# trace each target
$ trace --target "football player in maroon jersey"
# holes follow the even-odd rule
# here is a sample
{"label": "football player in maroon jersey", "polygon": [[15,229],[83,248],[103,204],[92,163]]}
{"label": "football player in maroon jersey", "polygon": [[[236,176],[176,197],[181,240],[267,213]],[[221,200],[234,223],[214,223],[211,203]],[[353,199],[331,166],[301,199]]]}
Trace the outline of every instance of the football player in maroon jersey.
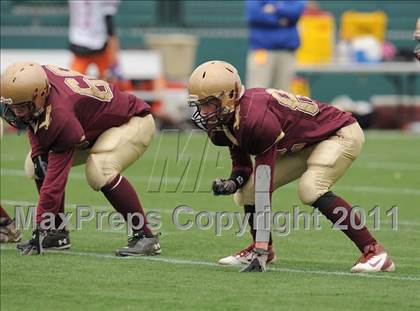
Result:
{"label": "football player in maroon jersey", "polygon": [[[214,195],[226,195],[233,194],[237,204],[244,207],[244,212],[250,214],[249,222],[253,241],[249,246],[234,255],[221,259],[218,263],[228,265],[244,263],[248,265],[240,271],[265,271],[267,263],[274,261],[275,257],[269,226],[265,225],[264,218],[271,211],[271,195],[274,190],[290,182],[299,178],[298,194],[301,201],[316,208],[334,224],[341,218],[342,231],[356,244],[362,254],[350,271],[357,272],[393,271],[395,266],[383,247],[378,243],[365,226],[360,226],[360,218],[355,214],[354,222],[355,226],[351,226],[351,204],[331,191],[331,187],[346,171],[361,151],[364,141],[364,133],[352,115],[325,104],[314,101],[307,97],[295,95],[281,90],[258,88],[245,89],[236,68],[230,64],[222,61],[209,61],[197,67],[193,72],[189,81],[189,105],[197,108],[193,118],[198,126],[206,130],[211,141],[216,145],[229,147],[232,161],[232,171],[229,179],[216,179],[212,186]],[[255,165],[251,160],[251,156],[255,156]]]}
{"label": "football player in maroon jersey", "polygon": [[46,211],[57,215],[64,207],[64,191],[70,168],[85,162],[87,183],[96,191],[101,191],[116,210],[123,215],[126,220],[131,220],[133,235],[129,240],[128,246],[117,250],[116,254],[121,256],[152,255],[160,253],[159,239],[148,228],[145,214],[135,190],[121,173],[142,155],[152,140],[155,130],[155,124],[148,104],[135,96],[121,91],[104,81],[89,78],[77,72],[50,65],[42,66],[33,62],[18,62],[7,67],[1,77],[1,116],[11,125],[21,130],[26,129],[31,145],[31,160],[26,162],[25,169],[28,175],[33,176],[36,181],[39,192],[36,220],[37,226],[29,242],[22,246],[22,255],[41,254],[44,239],[48,232],[41,225],[46,218]]}

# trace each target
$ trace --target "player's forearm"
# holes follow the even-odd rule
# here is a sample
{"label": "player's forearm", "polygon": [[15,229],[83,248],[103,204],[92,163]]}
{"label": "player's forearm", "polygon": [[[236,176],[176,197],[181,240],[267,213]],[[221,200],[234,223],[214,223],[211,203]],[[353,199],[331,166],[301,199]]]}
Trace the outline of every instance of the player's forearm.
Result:
{"label": "player's forearm", "polygon": [[45,152],[41,146],[40,145],[37,139],[31,131],[32,130],[27,129],[27,133],[29,140],[29,141],[31,148],[31,158],[33,158],[45,153]]}
{"label": "player's forearm", "polygon": [[47,173],[41,187],[36,219],[37,224],[41,223],[44,217],[43,213],[49,212],[56,214],[60,207],[69,172],[72,165],[72,158],[74,153],[74,149],[70,149],[60,153],[50,152],[48,158],[48,166]]}
{"label": "player's forearm", "polygon": [[236,146],[230,147],[230,151],[232,162],[232,170],[230,178],[231,179],[236,181],[239,189],[241,187],[247,182],[251,175],[253,170],[253,165],[249,154],[243,152]]}

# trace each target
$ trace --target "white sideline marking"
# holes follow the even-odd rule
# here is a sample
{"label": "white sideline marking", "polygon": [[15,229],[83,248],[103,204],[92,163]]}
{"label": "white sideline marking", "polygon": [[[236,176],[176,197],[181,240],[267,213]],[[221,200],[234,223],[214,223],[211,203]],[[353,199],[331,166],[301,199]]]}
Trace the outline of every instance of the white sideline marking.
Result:
{"label": "white sideline marking", "polygon": [[[114,255],[101,253],[89,252],[76,252],[67,250],[63,251],[58,251],[50,250],[44,252],[49,253],[56,253],[76,256],[101,258],[121,260],[135,260],[135,259],[151,261],[161,262],[170,264],[189,265],[209,266],[223,268],[234,268],[238,269],[238,266],[222,266],[212,262],[190,260],[156,256],[150,257],[146,256],[142,257],[118,257]],[[379,279],[410,281],[420,282],[420,278],[409,276],[396,276],[372,274],[362,274],[346,272],[336,271],[314,270],[295,269],[285,268],[280,268],[268,267],[267,270],[277,272],[308,274],[325,275],[344,276],[357,277]],[[2,246],[0,250],[15,251],[15,248]]]}
{"label": "white sideline marking", "polygon": [[[342,190],[356,192],[378,193],[387,194],[399,194],[420,196],[420,190],[413,188],[399,188],[383,187],[361,186],[334,186],[333,188],[338,190]],[[155,183],[160,182],[170,184],[177,184],[180,182],[180,178],[168,177],[163,179],[159,177],[137,176],[132,176],[128,175],[126,176],[129,180],[142,182]],[[1,176],[22,176],[26,177],[26,176],[23,170],[7,169],[1,169]],[[84,174],[80,173],[70,173],[69,179],[81,180],[85,180]],[[280,188],[282,189],[294,189],[297,187],[293,185],[287,185]],[[188,179],[186,179],[182,182],[188,182]]]}

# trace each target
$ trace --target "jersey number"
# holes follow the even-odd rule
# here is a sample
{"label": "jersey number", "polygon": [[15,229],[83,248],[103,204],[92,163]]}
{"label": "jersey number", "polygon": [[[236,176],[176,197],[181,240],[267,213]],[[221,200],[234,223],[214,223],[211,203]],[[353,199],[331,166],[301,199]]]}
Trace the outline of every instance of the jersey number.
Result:
{"label": "jersey number", "polygon": [[[65,78],[64,82],[70,89],[76,93],[94,98],[103,101],[109,102],[113,99],[113,94],[111,89],[109,85],[106,81],[88,78],[87,76],[83,75],[78,72],[72,70],[60,68],[52,65],[45,66],[52,72],[57,75]],[[81,87],[78,81],[73,77],[82,77],[83,81],[87,84],[87,87]]]}
{"label": "jersey number", "polygon": [[317,104],[313,100],[309,98],[304,96],[296,95],[286,92],[282,90],[278,90],[269,88],[265,91],[276,99],[279,104],[293,110],[297,110],[310,115],[315,116],[319,112],[319,108]]}

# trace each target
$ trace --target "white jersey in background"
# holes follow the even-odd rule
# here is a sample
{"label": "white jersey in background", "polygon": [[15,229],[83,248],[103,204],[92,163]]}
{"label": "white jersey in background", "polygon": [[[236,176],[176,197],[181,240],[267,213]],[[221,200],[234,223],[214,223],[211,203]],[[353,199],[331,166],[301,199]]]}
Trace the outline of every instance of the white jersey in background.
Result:
{"label": "white jersey in background", "polygon": [[69,12],[70,18],[69,39],[70,43],[88,48],[92,50],[99,50],[103,48],[108,38],[105,16],[109,15],[113,15],[116,13],[119,2],[118,0],[100,0],[90,1],[86,0],[82,1],[78,0],[69,0]]}

